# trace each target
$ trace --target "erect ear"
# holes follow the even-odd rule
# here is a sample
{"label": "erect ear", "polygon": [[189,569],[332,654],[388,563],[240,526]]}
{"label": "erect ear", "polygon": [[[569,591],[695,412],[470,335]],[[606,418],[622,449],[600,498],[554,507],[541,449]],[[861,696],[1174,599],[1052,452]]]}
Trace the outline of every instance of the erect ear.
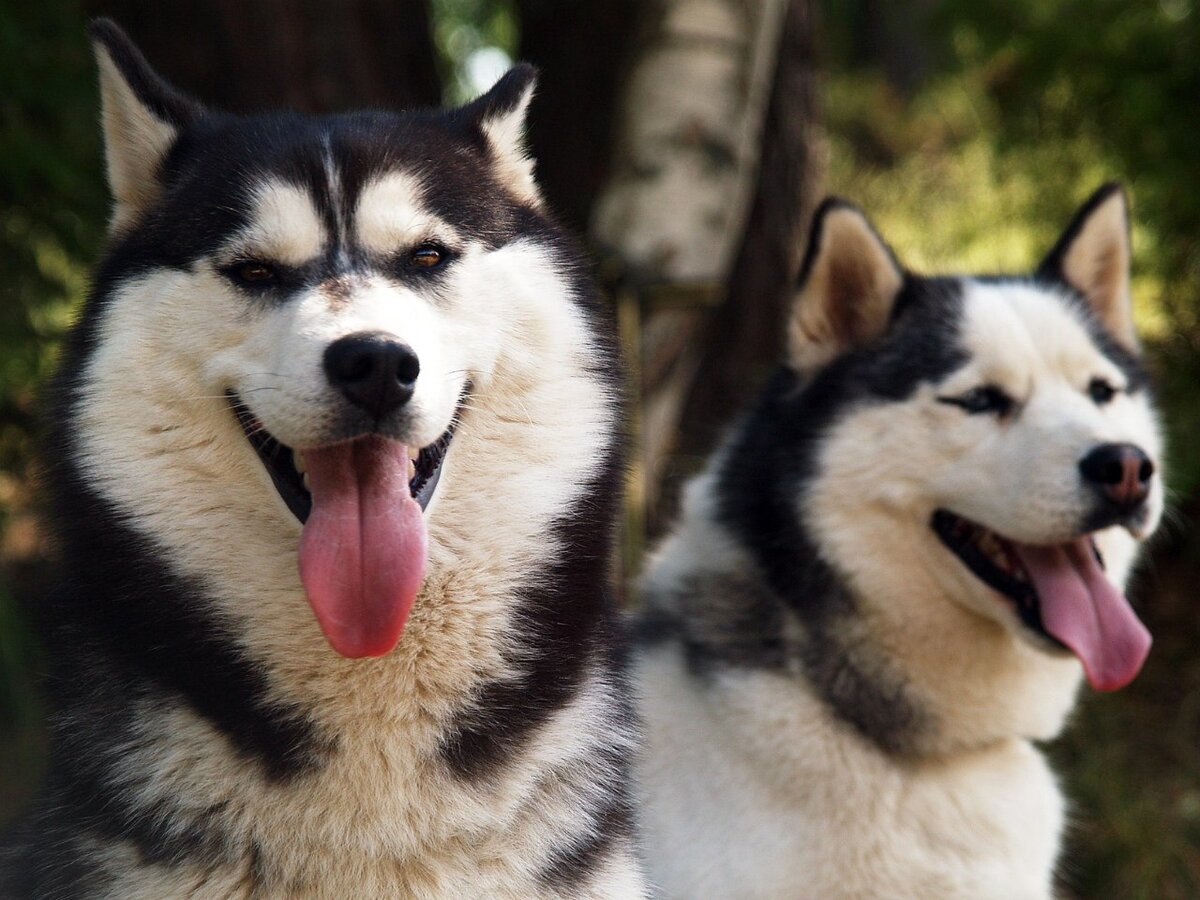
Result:
{"label": "erect ear", "polygon": [[1103,327],[1120,343],[1135,352],[1138,346],[1134,325],[1130,288],[1130,269],[1131,257],[1128,212],[1125,194],[1120,184],[1110,183],[1101,188],[1084,204],[1036,272],[1039,278],[1061,281],[1078,291],[1084,298]]}
{"label": "erect ear", "polygon": [[487,142],[495,169],[502,182],[518,197],[539,206],[542,202],[534,178],[534,162],[527,152],[524,135],[527,112],[535,90],[538,72],[535,67],[521,62],[512,68],[486,93],[461,110],[462,114],[479,129]]}
{"label": "erect ear", "polygon": [[793,302],[787,330],[788,364],[798,371],[806,372],[825,365],[847,351],[872,341],[885,330],[904,280],[904,273],[891,251],[879,236],[861,211],[849,203],[830,197],[821,204],[814,216],[798,292]]}
{"label": "erect ear", "polygon": [[161,192],[160,167],[181,130],[202,115],[203,108],[174,89],[151,68],[136,47],[119,27],[109,19],[97,19],[90,24],[89,33],[98,65],[102,108],[102,120],[109,184],[116,203],[109,228],[116,231],[131,221],[155,201]]}

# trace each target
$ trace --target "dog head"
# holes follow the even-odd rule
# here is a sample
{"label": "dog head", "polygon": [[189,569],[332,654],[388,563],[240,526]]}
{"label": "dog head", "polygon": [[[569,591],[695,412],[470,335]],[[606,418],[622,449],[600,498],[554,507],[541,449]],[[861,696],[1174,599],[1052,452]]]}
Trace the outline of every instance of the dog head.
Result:
{"label": "dog head", "polygon": [[[574,250],[544,213],[521,135],[536,76],[531,66],[516,66],[479,100],[453,111],[369,112],[323,117],[282,114],[234,116],[207,109],[163,82],[115,25],[100,21],[92,32],[100,73],[108,173],[115,200],[110,249],[66,365],[69,414],[77,423],[74,452],[105,496],[204,579],[237,581],[235,557],[252,567],[289,557],[293,581],[297,548],[303,588],[330,645],[347,657],[381,655],[394,647],[428,571],[462,534],[460,523],[490,505],[496,532],[524,530],[522,514],[545,520],[594,463],[611,425],[608,384],[584,364],[596,351],[591,324],[593,298]],[[529,459],[543,456],[547,440],[559,453],[529,478],[521,473]],[[506,515],[508,490],[521,491],[529,508]],[[533,405],[553,409],[554,422],[528,412]]]}
{"label": "dog head", "polygon": [[1138,543],[1154,531],[1162,512],[1161,443],[1135,336],[1129,294],[1129,243],[1125,198],[1119,187],[1109,185],[1087,202],[1043,264],[1029,277],[924,278],[905,271],[859,210],[840,202],[827,203],[817,215],[803,282],[789,324],[789,361],[816,402],[833,411],[801,512],[838,568],[848,573],[866,595],[894,594],[907,577],[974,614],[1000,623],[1020,638],[1053,654],[1067,648],[1078,656],[1094,688],[1115,690],[1134,678],[1149,649],[1149,636],[1120,592]]}

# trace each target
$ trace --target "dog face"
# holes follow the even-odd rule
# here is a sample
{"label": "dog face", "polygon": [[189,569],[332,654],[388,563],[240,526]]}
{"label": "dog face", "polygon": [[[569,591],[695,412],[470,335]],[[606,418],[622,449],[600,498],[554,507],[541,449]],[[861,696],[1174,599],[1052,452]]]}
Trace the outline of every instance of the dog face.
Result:
{"label": "dog face", "polygon": [[808,382],[806,390],[831,395],[832,422],[799,509],[839,567],[877,593],[906,573],[971,613],[999,622],[1021,639],[1054,654],[1068,648],[1079,656],[1094,687],[1114,690],[1133,678],[1149,650],[1149,637],[1120,592],[1139,541],[1153,532],[1162,514],[1161,441],[1133,333],[1128,294],[1128,237],[1123,195],[1110,187],[1090,200],[1036,275],[1027,279],[926,279],[904,273],[859,212],[841,205],[825,208],[791,326],[791,363]]}
{"label": "dog face", "polygon": [[[120,32],[103,24],[95,31],[110,182],[114,193],[113,246],[81,328],[89,342],[76,405],[81,461],[115,500],[187,558],[216,535],[198,536],[198,522],[207,520],[227,536],[273,534],[261,557],[297,552],[305,591],[329,642],[346,657],[386,654],[396,643],[441,535],[439,506],[481,494],[469,473],[451,490],[441,477],[473,453],[472,469],[490,465],[492,497],[507,464],[516,467],[528,450],[517,438],[505,444],[503,421],[519,421],[524,391],[549,391],[573,410],[561,418],[582,437],[561,448],[564,466],[589,462],[611,416],[599,410],[609,396],[582,365],[593,341],[574,260],[543,213],[521,137],[535,74],[527,65],[514,68],[485,96],[458,111],[397,114],[369,112],[322,118],[287,115],[236,117],[206,110],[162,82]],[[550,466],[531,495],[553,506],[558,482]],[[208,579],[225,564],[206,557],[192,567]],[[493,459],[478,445],[493,424]]]}

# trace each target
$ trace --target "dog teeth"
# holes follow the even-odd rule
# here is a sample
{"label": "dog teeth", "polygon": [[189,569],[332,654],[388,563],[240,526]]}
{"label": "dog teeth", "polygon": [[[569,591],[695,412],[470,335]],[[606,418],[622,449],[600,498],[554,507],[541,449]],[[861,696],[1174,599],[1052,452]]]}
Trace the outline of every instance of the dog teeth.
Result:
{"label": "dog teeth", "polygon": [[407,472],[407,477],[410,482],[416,477],[416,468],[414,459],[410,457],[408,461]]}
{"label": "dog teeth", "polygon": [[420,452],[420,448],[410,445],[406,447],[406,451],[408,456],[411,461],[415,461],[418,457]]}
{"label": "dog teeth", "polygon": [[987,557],[989,561],[1008,574],[1012,574],[1014,567],[1008,550],[1003,541],[996,535],[989,531],[984,531],[978,534],[975,543],[977,549]]}
{"label": "dog teeth", "polygon": [[305,472],[301,474],[303,487],[307,490],[311,491],[308,474]]}
{"label": "dog teeth", "polygon": [[293,460],[293,464],[298,473],[304,475],[306,472],[306,467],[303,455],[299,450],[292,450]]}

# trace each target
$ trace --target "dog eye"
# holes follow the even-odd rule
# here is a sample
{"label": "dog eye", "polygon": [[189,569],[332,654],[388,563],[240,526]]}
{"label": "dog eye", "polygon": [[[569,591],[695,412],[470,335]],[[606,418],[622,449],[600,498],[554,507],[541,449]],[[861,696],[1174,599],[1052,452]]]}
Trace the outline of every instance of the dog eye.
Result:
{"label": "dog eye", "polygon": [[1089,382],[1087,390],[1090,397],[1097,405],[1104,405],[1111,401],[1117,393],[1117,389],[1109,382],[1102,378],[1096,377]]}
{"label": "dog eye", "polygon": [[227,275],[236,283],[246,287],[259,288],[275,285],[281,280],[278,270],[269,263],[253,260],[236,263],[227,269]]}
{"label": "dog eye", "polygon": [[433,244],[426,244],[418,247],[409,254],[408,261],[411,266],[423,269],[434,269],[444,264],[448,257],[447,252],[442,248]]}
{"label": "dog eye", "polygon": [[973,389],[961,395],[950,397],[938,397],[939,402],[960,407],[970,414],[980,414],[991,413],[1002,417],[1010,412],[1014,404],[1014,400],[1001,389],[993,385],[985,385]]}

